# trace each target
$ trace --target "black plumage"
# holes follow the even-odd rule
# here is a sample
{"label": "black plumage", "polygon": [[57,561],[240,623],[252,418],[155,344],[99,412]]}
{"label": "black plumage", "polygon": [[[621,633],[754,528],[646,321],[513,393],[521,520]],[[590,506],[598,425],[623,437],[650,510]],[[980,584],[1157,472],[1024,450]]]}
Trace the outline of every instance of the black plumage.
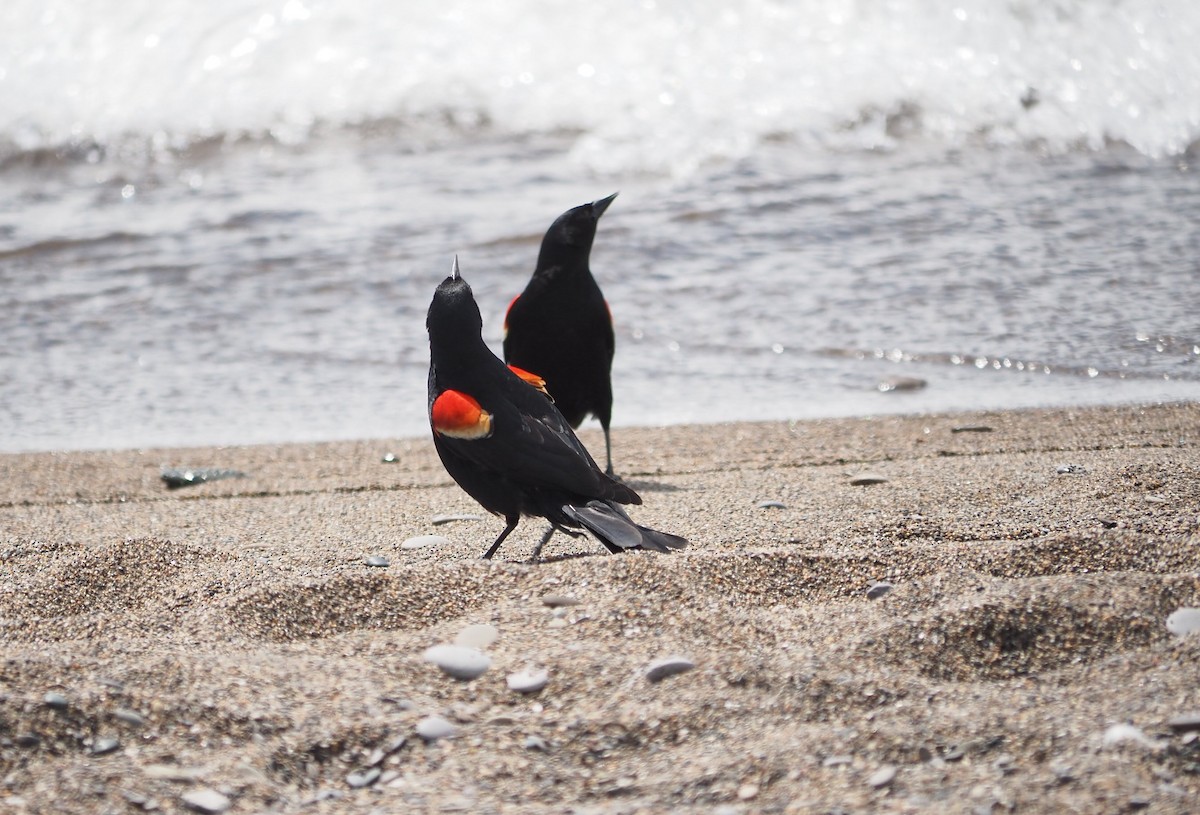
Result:
{"label": "black plumage", "polygon": [[541,516],[552,524],[534,552],[534,559],[556,529],[576,537],[583,528],[594,534],[612,553],[636,547],[663,552],[685,547],[686,539],[635,524],[619,505],[642,503],[634,490],[602,472],[555,405],[538,388],[536,378],[518,376],[488,349],[481,336],[482,319],[470,287],[459,274],[457,258],[452,273],[437,287],[427,315],[431,357],[428,385],[428,408],[435,447],[449,475],[486,509],[505,518],[507,526],[483,556],[489,559],[524,516]]}
{"label": "black plumage", "polygon": [[504,361],[541,376],[562,415],[576,429],[589,414],[598,418],[605,435],[607,474],[613,474],[610,432],[613,399],[610,375],[615,345],[612,318],[603,295],[590,269],[590,255],[599,219],[617,195],[569,209],[555,220],[543,238],[535,270],[523,293],[512,300],[505,318]]}

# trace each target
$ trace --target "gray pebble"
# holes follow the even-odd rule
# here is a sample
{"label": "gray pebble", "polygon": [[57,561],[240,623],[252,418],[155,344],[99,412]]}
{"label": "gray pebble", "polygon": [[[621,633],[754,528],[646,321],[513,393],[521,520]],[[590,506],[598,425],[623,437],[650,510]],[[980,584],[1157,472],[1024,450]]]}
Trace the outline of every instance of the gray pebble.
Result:
{"label": "gray pebble", "polygon": [[482,516],[475,514],[439,514],[432,518],[431,523],[436,526],[454,522],[467,521],[480,521],[484,520]]}
{"label": "gray pebble", "polygon": [[186,806],[196,811],[213,815],[225,812],[232,803],[228,797],[215,790],[206,788],[185,792],[180,798]]}
{"label": "gray pebble", "polygon": [[978,424],[976,425],[962,425],[951,428],[951,433],[957,433],[972,432],[976,433],[989,432],[993,432],[993,427],[986,425]]}
{"label": "gray pebble", "polygon": [[822,765],[824,767],[829,768],[841,766],[846,766],[852,764],[853,758],[849,755],[838,754],[829,756],[823,760]]}
{"label": "gray pebble", "polygon": [[1196,731],[1200,731],[1200,712],[1194,712],[1192,713],[1175,716],[1168,720],[1168,725],[1174,732],[1181,733]]}
{"label": "gray pebble", "polygon": [[138,712],[124,708],[118,708],[113,713],[114,718],[126,724],[136,727],[140,727],[145,725],[145,720]]}
{"label": "gray pebble", "polygon": [[646,679],[652,683],[656,683],[667,677],[686,672],[695,668],[694,662],[684,657],[670,657],[655,661],[648,666],[645,671]]}
{"label": "gray pebble", "polygon": [[45,694],[43,698],[43,703],[48,707],[58,710],[63,710],[69,707],[69,701],[63,694],[52,691]]}
{"label": "gray pebble", "polygon": [[534,693],[542,690],[548,683],[548,671],[544,669],[530,669],[524,671],[513,673],[507,676],[506,681],[509,688],[517,693]]}
{"label": "gray pebble", "polygon": [[381,461],[384,463],[396,463],[398,460],[397,456],[393,453],[389,452],[383,455]]}
{"label": "gray pebble", "polygon": [[494,644],[499,638],[499,632],[497,628],[489,624],[473,624],[467,626],[455,637],[454,644],[460,646],[482,650],[487,648]]}
{"label": "gray pebble", "polygon": [[870,776],[867,783],[874,788],[880,788],[889,785],[894,779],[897,773],[897,768],[892,765],[883,765]]}
{"label": "gray pebble", "polygon": [[377,781],[381,775],[381,771],[376,767],[372,767],[364,771],[351,773],[346,776],[346,783],[352,788],[358,789],[369,786]]}
{"label": "gray pebble", "polygon": [[457,679],[468,681],[476,678],[484,673],[490,666],[491,658],[476,649],[457,645],[436,645],[424,651],[424,659],[436,665],[449,675]]}
{"label": "gray pebble", "polygon": [[893,376],[882,380],[877,386],[878,391],[886,393],[891,392],[899,392],[919,390],[927,386],[926,380],[917,377],[899,376]]}
{"label": "gray pebble", "polygon": [[575,606],[581,602],[576,598],[569,595],[561,595],[552,594],[546,595],[542,598],[542,603],[551,608]]}
{"label": "gray pebble", "polygon": [[31,748],[39,746],[41,742],[40,737],[36,734],[27,732],[18,735],[14,738],[14,742],[18,747],[25,748]]}
{"label": "gray pebble", "polygon": [[412,537],[407,539],[401,544],[401,549],[410,550],[422,548],[429,546],[440,546],[449,544],[450,540],[443,536],[435,535],[424,535]]}
{"label": "gray pebble", "polygon": [[886,483],[890,480],[882,475],[867,472],[852,477],[849,482],[852,486],[862,486]]}
{"label": "gray pebble", "polygon": [[894,589],[894,585],[886,581],[876,581],[871,584],[866,593],[867,598],[873,600],[882,597]]}
{"label": "gray pebble", "polygon": [[365,565],[373,567],[387,567],[390,565],[390,561],[385,557],[377,555],[373,555],[365,558]]}
{"label": "gray pebble", "polygon": [[1185,636],[1200,630],[1200,608],[1183,607],[1170,614],[1166,621],[1166,626],[1169,632],[1178,636]]}
{"label": "gray pebble", "polygon": [[549,752],[549,745],[545,740],[538,736],[534,735],[530,735],[525,738],[524,743],[524,748],[528,750],[537,750],[543,752]]}
{"label": "gray pebble", "polygon": [[97,740],[93,743],[91,751],[93,755],[105,755],[116,751],[120,746],[120,742],[114,738],[102,738]]}
{"label": "gray pebble", "polygon": [[161,470],[160,477],[169,489],[177,489],[192,486],[212,481],[233,478],[244,478],[248,476],[243,472],[229,469],[211,468],[194,468],[190,469],[169,467],[165,467]]}
{"label": "gray pebble", "polygon": [[457,734],[457,727],[441,716],[431,715],[420,720],[416,726],[416,733],[427,742],[432,742],[439,739],[452,737]]}
{"label": "gray pebble", "polygon": [[766,509],[770,508],[785,509],[786,505],[782,502],[777,500],[765,500],[757,503],[758,508]]}
{"label": "gray pebble", "polygon": [[1085,474],[1087,470],[1083,467],[1075,464],[1064,464],[1056,467],[1056,474]]}

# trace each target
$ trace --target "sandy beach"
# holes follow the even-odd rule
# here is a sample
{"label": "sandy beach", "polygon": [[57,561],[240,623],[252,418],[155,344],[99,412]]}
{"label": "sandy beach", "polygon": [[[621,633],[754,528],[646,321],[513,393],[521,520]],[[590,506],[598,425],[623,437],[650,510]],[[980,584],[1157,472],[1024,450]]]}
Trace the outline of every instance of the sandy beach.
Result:
{"label": "sandy beach", "polygon": [[[684,553],[609,555],[596,541],[555,536],[538,564],[526,561],[544,525],[526,520],[490,563],[478,557],[503,527],[449,481],[427,438],[282,446],[0,455],[0,811],[19,813],[195,812],[764,813],[1185,813],[1200,809],[1200,716],[1200,635],[1176,636],[1165,622],[1178,608],[1200,606],[1200,405],[1188,404],[615,430],[613,461],[646,503],[630,510],[636,521],[690,538]],[[453,679],[423,657],[427,648],[462,637],[491,661],[472,682]],[[160,478],[163,467],[227,469],[246,474],[170,491]],[[508,675],[545,669],[548,681],[536,694],[509,689]],[[669,657],[693,668],[652,682],[647,669]],[[430,716],[455,732],[431,741],[417,734]],[[447,540],[406,549],[405,540],[430,534]],[[604,449],[598,430],[580,434],[593,450]]]}

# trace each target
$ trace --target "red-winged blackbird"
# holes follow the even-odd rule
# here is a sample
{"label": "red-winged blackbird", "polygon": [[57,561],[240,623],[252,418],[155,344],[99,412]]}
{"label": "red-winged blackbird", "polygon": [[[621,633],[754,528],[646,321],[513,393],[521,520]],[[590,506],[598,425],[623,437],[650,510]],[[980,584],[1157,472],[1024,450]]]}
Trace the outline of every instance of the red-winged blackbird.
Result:
{"label": "red-winged blackbird", "polygon": [[635,524],[619,504],[641,504],[641,498],[631,489],[601,471],[554,404],[538,387],[540,379],[523,371],[515,372],[489,350],[481,338],[482,319],[469,285],[461,278],[456,257],[452,273],[437,287],[427,315],[431,357],[428,385],[429,414],[435,447],[447,471],[462,488],[490,512],[504,517],[507,525],[483,557],[490,558],[524,515],[545,517],[552,525],[534,551],[533,559],[556,529],[577,537],[583,528],[593,533],[612,553],[638,547],[662,552],[685,547],[687,540]]}
{"label": "red-winged blackbird", "polygon": [[543,238],[535,270],[523,293],[511,301],[505,319],[503,348],[505,361],[542,376],[557,407],[573,428],[578,427],[589,413],[598,418],[604,431],[608,474],[613,475],[609,426],[612,412],[611,366],[614,352],[614,335],[611,314],[590,269],[589,258],[599,219],[617,195],[570,209],[555,220]]}

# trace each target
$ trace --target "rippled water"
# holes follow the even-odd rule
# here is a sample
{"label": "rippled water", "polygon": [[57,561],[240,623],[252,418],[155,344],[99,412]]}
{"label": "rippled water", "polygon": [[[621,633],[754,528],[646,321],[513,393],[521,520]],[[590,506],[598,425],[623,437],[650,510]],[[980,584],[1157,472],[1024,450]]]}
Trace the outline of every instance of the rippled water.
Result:
{"label": "rippled water", "polygon": [[[399,10],[373,3],[230,6],[213,15],[211,25],[163,28],[164,12],[103,2],[106,23],[86,41],[57,7],[17,1],[8,12],[25,33],[0,67],[0,270],[0,450],[286,441],[426,434],[424,309],[455,252],[482,305],[487,339],[499,349],[501,311],[529,276],[543,229],[565,208],[621,190],[601,224],[592,263],[617,319],[616,425],[1200,398],[1200,183],[1187,147],[1200,135],[1200,75],[1187,34],[1200,28],[1200,12],[1187,5],[1119,3],[1100,26],[1087,3],[1059,4],[1055,21],[1033,7],[976,3],[934,13],[909,4],[752,4],[738,16],[719,4],[658,5],[655,27],[636,28],[626,9],[594,24],[599,45],[529,48],[546,30],[515,22],[506,46],[492,48],[491,22],[453,4],[421,22],[426,37],[416,39]],[[328,75],[356,81],[315,83],[303,69],[322,47]],[[562,25],[567,6],[529,4],[540,26]],[[924,380],[924,388],[881,393],[879,384],[895,376]],[[958,69],[947,71],[929,45],[944,36]],[[409,38],[406,61],[374,29]],[[186,44],[136,72],[172,36]],[[669,61],[654,47],[668,29],[678,35]],[[792,55],[798,42],[821,45],[825,59]],[[705,16],[743,38],[714,41]],[[71,90],[66,103],[49,95],[54,81]],[[610,45],[622,74],[596,53]],[[570,80],[552,78],[560,63],[571,65]],[[60,14],[50,29],[36,9]]]}

